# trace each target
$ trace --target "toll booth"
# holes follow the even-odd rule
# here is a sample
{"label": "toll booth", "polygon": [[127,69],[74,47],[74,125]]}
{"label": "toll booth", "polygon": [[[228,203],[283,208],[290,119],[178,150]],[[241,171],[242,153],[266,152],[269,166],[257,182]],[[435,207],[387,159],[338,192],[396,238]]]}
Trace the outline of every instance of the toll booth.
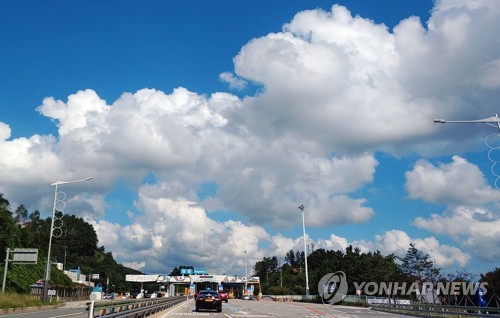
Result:
{"label": "toll booth", "polygon": [[126,281],[135,282],[140,282],[142,287],[142,283],[157,283],[161,286],[165,286],[168,296],[179,295],[194,295],[197,291],[204,290],[208,288],[214,290],[227,292],[230,298],[242,298],[246,295],[260,299],[259,295],[254,295],[257,285],[260,292],[260,281],[259,277],[249,277],[249,278],[229,275],[224,275],[192,274],[187,276],[148,275],[126,275]]}

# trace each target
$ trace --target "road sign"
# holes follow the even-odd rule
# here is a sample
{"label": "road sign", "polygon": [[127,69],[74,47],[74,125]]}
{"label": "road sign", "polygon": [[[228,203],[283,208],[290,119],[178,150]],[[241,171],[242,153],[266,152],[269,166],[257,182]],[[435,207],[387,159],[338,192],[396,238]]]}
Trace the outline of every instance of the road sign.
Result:
{"label": "road sign", "polygon": [[38,249],[28,248],[15,248],[13,251],[13,262],[19,264],[35,264],[37,263],[38,255]]}
{"label": "road sign", "polygon": [[181,275],[190,275],[194,273],[194,270],[191,268],[181,268],[180,271]]}
{"label": "road sign", "polygon": [[159,275],[126,275],[126,281],[137,282],[156,282],[158,279]]}

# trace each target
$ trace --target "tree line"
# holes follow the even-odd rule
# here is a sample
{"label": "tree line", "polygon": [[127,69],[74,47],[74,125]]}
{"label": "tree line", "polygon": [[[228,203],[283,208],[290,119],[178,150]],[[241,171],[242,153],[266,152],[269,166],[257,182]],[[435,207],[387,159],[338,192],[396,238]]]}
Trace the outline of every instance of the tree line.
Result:
{"label": "tree line", "polygon": [[[336,250],[314,249],[314,245],[307,250],[313,250],[307,257],[310,294],[318,294],[318,284],[323,276],[338,271],[343,271],[348,279],[348,294],[356,296],[356,285],[351,282],[373,282],[378,284],[393,282],[406,283],[408,287],[415,283],[420,287],[424,281],[435,284],[439,282],[469,282],[474,283],[487,282],[487,297],[495,297],[499,301],[500,291],[500,268],[496,268],[483,274],[476,275],[465,270],[458,271],[454,273],[443,273],[431,259],[429,255],[424,253],[411,244],[404,257],[399,257],[393,254],[384,255],[379,251],[364,253],[357,247],[348,246],[345,251]],[[260,278],[262,293],[266,295],[305,295],[305,259],[304,252],[290,250],[284,257],[280,258],[275,256],[265,257],[255,264],[252,274]],[[417,298],[417,294],[412,294],[408,298]],[[387,293],[382,293],[381,296],[388,297]]]}

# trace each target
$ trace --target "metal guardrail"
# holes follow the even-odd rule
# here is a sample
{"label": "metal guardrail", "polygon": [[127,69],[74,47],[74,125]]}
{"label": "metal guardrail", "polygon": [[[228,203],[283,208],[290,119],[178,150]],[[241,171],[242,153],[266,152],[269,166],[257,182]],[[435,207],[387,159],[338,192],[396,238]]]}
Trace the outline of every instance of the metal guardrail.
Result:
{"label": "metal guardrail", "polygon": [[102,317],[116,317],[133,318],[146,317],[171,307],[186,300],[186,296],[180,296],[176,297],[154,298],[109,301],[92,301],[87,304],[87,310],[89,313],[88,318]]}
{"label": "metal guardrail", "polygon": [[392,304],[372,304],[372,310],[380,311],[390,313],[404,314],[416,317],[451,317],[455,318],[466,317],[477,317],[500,318],[500,308],[492,307],[482,307],[460,306],[448,306],[425,304],[414,304],[410,305]]}

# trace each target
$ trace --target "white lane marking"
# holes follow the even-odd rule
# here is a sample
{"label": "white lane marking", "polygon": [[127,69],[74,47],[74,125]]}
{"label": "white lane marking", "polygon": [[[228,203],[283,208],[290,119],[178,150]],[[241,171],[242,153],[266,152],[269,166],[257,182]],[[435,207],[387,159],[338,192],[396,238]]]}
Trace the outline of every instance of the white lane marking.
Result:
{"label": "white lane marking", "polygon": [[[168,316],[172,313],[173,313],[177,310],[181,308],[183,308],[186,303],[184,302],[183,302],[178,305],[173,305],[175,306],[168,310],[167,311],[167,312],[160,317],[163,318],[164,318]],[[181,304],[184,306],[181,306],[179,305]]]}

